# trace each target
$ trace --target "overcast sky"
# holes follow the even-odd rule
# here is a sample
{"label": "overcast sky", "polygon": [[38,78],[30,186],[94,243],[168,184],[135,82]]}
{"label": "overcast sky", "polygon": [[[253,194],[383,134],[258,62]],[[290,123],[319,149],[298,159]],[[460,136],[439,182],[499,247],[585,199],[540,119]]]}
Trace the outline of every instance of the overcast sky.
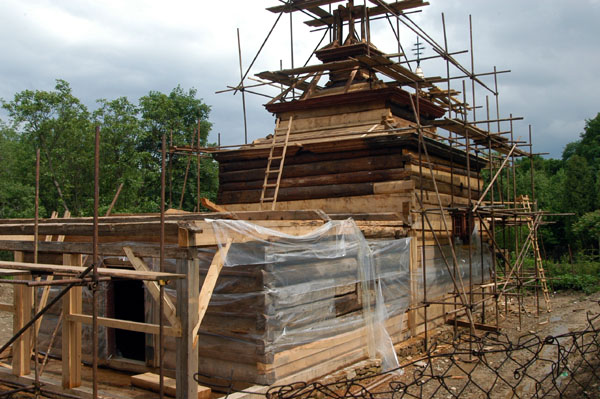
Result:
{"label": "overcast sky", "polygon": [[[214,125],[210,140],[215,141],[220,131],[223,144],[243,144],[244,134],[240,93],[214,94],[230,85],[236,85],[239,79],[236,28],[240,28],[244,68],[248,66],[277,16],[263,9],[279,2],[275,0],[97,0],[0,0],[0,97],[9,100],[19,91],[26,89],[51,90],[58,78],[69,81],[75,93],[90,109],[95,109],[95,99],[126,96],[133,101],[153,90],[168,92],[179,84],[185,89],[194,87],[206,103],[212,106],[211,121]],[[439,43],[443,45],[441,13],[445,13],[450,52],[469,49],[469,13],[473,18],[475,72],[510,69],[512,73],[499,75],[501,118],[511,113],[526,119],[516,125],[517,135],[526,136],[528,123],[533,125],[535,152],[549,152],[554,157],[560,157],[565,144],[577,139],[587,119],[593,118],[600,110],[600,53],[597,48],[600,35],[600,0],[430,0],[431,5],[411,17]],[[285,67],[290,67],[289,20],[287,16],[281,20],[252,72],[279,69],[280,59]],[[271,133],[274,119],[262,106],[266,98],[247,95],[249,136],[251,140]],[[321,37],[322,32],[312,32],[302,24],[306,16],[296,15],[293,24],[296,43],[294,50],[296,66],[303,63]],[[373,42],[389,54],[397,51],[388,22],[380,22],[373,26]],[[424,61],[423,67],[427,75],[445,75],[445,64]],[[404,49],[411,49],[416,39],[415,35],[404,28],[401,38]],[[477,89],[476,96],[477,105],[485,105],[486,90]],[[470,55],[458,55],[458,59],[470,69]],[[461,80],[455,80],[452,87],[462,88]],[[424,57],[432,54],[430,46],[426,46]],[[493,88],[493,79],[487,78],[485,82]]]}

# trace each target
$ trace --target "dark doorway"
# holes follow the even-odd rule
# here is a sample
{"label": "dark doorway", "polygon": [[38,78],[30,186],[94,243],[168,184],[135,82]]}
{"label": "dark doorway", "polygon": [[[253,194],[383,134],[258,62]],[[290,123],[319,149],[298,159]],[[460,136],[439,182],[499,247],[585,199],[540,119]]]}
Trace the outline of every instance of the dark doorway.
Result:
{"label": "dark doorway", "polygon": [[[125,320],[140,322],[145,322],[144,292],[142,281],[126,280],[124,281],[114,281],[114,312],[115,318]],[[115,344],[117,355],[122,357],[141,361],[145,361],[145,333],[115,329]]]}

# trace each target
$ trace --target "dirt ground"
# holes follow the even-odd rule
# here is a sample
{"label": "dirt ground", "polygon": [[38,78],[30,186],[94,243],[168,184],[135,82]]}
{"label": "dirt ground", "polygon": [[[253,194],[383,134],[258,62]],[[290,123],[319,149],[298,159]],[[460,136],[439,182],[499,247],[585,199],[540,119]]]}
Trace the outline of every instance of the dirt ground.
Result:
{"label": "dirt ground", "polygon": [[[540,304],[541,310],[539,319],[536,315],[534,297],[526,298],[521,316],[521,329],[519,325],[518,306],[515,301],[509,304],[508,318],[504,314],[504,306],[501,306],[501,331],[509,336],[511,341],[518,342],[518,338],[526,334],[535,334],[541,337],[555,336],[569,332],[583,330],[587,324],[587,315],[595,315],[600,314],[600,292],[589,296],[579,293],[561,293],[553,295],[551,303],[553,311],[549,313],[545,311],[545,304],[542,299]],[[462,381],[457,378],[455,390],[446,391],[432,395],[426,391],[429,389],[425,386],[421,397],[432,397],[447,398],[462,397],[466,398],[479,397],[477,393],[467,389],[460,393]],[[0,312],[0,344],[5,343],[12,335],[12,315],[4,312]],[[403,377],[394,377],[392,381],[408,383],[414,380],[414,376],[419,374],[419,367],[412,366],[405,368]],[[12,303],[12,286],[5,285],[0,287],[0,303]],[[369,385],[373,387],[372,393],[389,389],[390,377],[375,390],[377,380],[367,381]],[[442,342],[438,344],[440,352],[451,345],[446,345]],[[541,376],[549,372],[540,365],[539,372]],[[440,359],[436,368],[444,367],[444,359]],[[400,359],[403,364],[411,360],[411,356]],[[20,394],[13,397],[17,398],[27,398],[32,396]],[[470,364],[466,362],[461,367],[468,369]],[[415,397],[408,395],[404,396],[395,394],[394,397]],[[8,387],[0,387],[0,392],[9,389]],[[416,359],[422,355],[416,354],[412,356]],[[499,397],[511,397],[502,393]],[[494,309],[490,308],[488,314],[492,313]],[[386,397],[386,395],[376,395],[376,397]],[[0,361],[9,362],[5,358]],[[453,327],[446,327],[451,331]],[[494,323],[488,320],[488,324]]]}
{"label": "dirt ground", "polygon": [[[600,380],[587,384],[583,388],[568,380],[581,378],[569,375],[566,370],[561,372],[561,376],[553,381],[551,375],[558,353],[556,345],[533,346],[527,350],[502,351],[484,355],[484,361],[478,361],[476,357],[464,356],[446,356],[454,350],[451,344],[441,337],[434,355],[440,356],[404,368],[402,377],[392,377],[392,381],[399,383],[396,387],[413,384],[411,388],[396,390],[392,397],[399,398],[411,397],[432,398],[524,398],[535,397],[536,390],[541,389],[547,390],[542,396],[551,398],[560,397],[553,391],[552,384],[564,385],[569,397],[600,398]],[[507,348],[511,344],[517,347],[525,343],[543,342],[549,335],[554,337],[571,332],[582,331],[588,326],[587,318],[600,314],[600,293],[587,296],[581,293],[560,293],[552,296],[551,301],[552,312],[548,313],[540,295],[540,314],[537,318],[535,297],[526,297],[523,303],[520,323],[517,301],[508,304],[508,317],[504,313],[504,302],[500,308],[500,321],[501,331],[508,339],[498,338],[509,345],[494,345],[493,341],[482,350],[492,352],[497,349]],[[370,392],[390,392],[392,386],[388,381]],[[564,344],[563,349],[572,350],[569,346],[570,338],[559,341]],[[576,369],[588,374],[591,380],[590,369]],[[461,344],[461,349],[469,350],[469,344]],[[385,399],[392,394],[374,395]],[[592,367],[597,372],[599,365],[597,361]],[[423,354],[415,354],[415,360],[422,358]],[[430,378],[432,375],[445,377],[440,379]],[[487,325],[495,325],[493,321],[488,320]],[[541,338],[538,342],[532,333]],[[490,397],[486,394],[485,390],[490,390]],[[543,349],[536,354],[538,347]],[[406,364],[410,357],[401,364]],[[476,344],[471,348],[478,349]]]}

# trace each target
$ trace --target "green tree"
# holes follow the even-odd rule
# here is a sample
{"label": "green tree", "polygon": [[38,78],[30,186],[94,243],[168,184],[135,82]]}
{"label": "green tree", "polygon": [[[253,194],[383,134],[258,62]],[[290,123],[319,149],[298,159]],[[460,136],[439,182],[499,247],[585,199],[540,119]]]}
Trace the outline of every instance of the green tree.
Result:
{"label": "green tree", "polygon": [[578,155],[572,155],[565,163],[565,177],[563,187],[562,201],[563,201],[562,209],[574,212],[577,217],[579,217],[586,213],[594,210],[595,198],[595,174],[585,158]]}
{"label": "green tree", "polygon": [[594,118],[586,121],[584,132],[580,134],[580,140],[568,145],[563,153],[563,159],[566,160],[574,155],[578,155],[586,159],[587,162],[594,172],[598,172],[600,169],[600,113]]}
{"label": "green tree", "polygon": [[75,216],[89,211],[89,204],[87,200],[93,191],[92,165],[93,153],[93,130],[86,107],[74,96],[68,83],[63,80],[57,80],[54,91],[25,90],[16,94],[11,102],[2,101],[2,106],[8,113],[11,119],[12,127],[17,133],[28,152],[27,159],[31,159],[31,154],[35,153],[35,149],[40,149],[42,162],[41,167],[44,172],[41,176],[40,185],[40,201],[46,210],[70,210]]}
{"label": "green tree", "polygon": [[574,223],[573,228],[573,232],[579,235],[584,243],[594,245],[594,247],[597,243],[599,250],[600,248],[600,210],[595,210],[595,211],[586,213],[582,216]]}
{"label": "green tree", "polygon": [[93,114],[94,124],[101,126],[101,136],[100,191],[104,194],[101,203],[101,213],[105,213],[106,209],[110,204],[118,188],[122,183],[123,187],[115,205],[114,212],[128,213],[142,211],[147,208],[145,200],[139,196],[144,180],[144,171],[141,165],[142,154],[137,151],[137,143],[144,133],[138,116],[139,111],[136,105],[131,103],[125,96],[111,101],[103,99],[98,100],[99,107]]}
{"label": "green tree", "polygon": [[[138,151],[144,155],[141,161],[141,167],[145,170],[144,179],[144,188],[141,194],[146,198],[160,199],[160,179],[161,143],[163,133],[167,138],[167,146],[187,146],[196,145],[195,132],[200,128],[200,146],[206,146],[208,137],[211,127],[208,117],[211,108],[200,99],[196,98],[197,91],[193,88],[186,92],[179,85],[168,94],[153,91],[140,99],[139,104],[141,116],[141,122],[144,133],[137,146]],[[195,162],[190,165],[187,181],[185,175],[189,157],[172,154],[169,158],[169,169],[167,193],[167,206],[179,207],[180,194],[186,181],[184,202],[182,208],[188,210],[194,210],[196,201],[197,177]],[[209,159],[202,159],[201,174],[201,195],[211,198],[215,197],[218,182],[217,173],[218,169],[216,163]]]}
{"label": "green tree", "polygon": [[0,165],[3,165],[0,169],[0,218],[21,218],[34,217],[35,176],[31,167],[33,163],[31,159],[26,158],[32,154],[27,154],[24,147],[21,143],[17,134],[11,129],[0,123]]}
{"label": "green tree", "polygon": [[[139,99],[139,106],[124,97],[111,100],[99,100],[97,109],[92,113],[74,96],[68,82],[57,79],[54,91],[26,90],[17,93],[11,101],[1,100],[2,107],[8,112],[9,126],[0,122],[0,217],[33,216],[36,148],[41,151],[40,216],[49,216],[50,211],[70,210],[73,215],[90,215],[93,210],[93,182],[94,126],[101,126],[100,212],[104,213],[110,204],[119,186],[124,185],[113,212],[158,212],[160,202],[161,138],[164,133],[168,136],[168,146],[196,145],[197,139],[195,132],[199,128],[200,146],[206,146],[211,125],[208,119],[210,107],[197,98],[195,89],[183,90],[179,85],[168,94],[153,91]],[[178,208],[188,163],[190,163],[182,209],[193,210],[196,204],[197,177],[195,157],[170,153],[168,167],[168,204]],[[201,169],[201,196],[215,199],[218,182],[218,166],[212,159],[203,157]]]}

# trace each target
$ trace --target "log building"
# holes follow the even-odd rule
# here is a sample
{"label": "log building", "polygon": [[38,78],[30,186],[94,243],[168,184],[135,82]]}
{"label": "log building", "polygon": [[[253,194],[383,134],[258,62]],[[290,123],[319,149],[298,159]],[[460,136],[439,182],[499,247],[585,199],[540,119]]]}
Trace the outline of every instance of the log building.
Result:
{"label": "log building", "polygon": [[[259,73],[258,77],[282,88],[265,107],[277,119],[273,134],[234,149],[172,148],[197,154],[210,153],[219,164],[218,212],[120,216],[0,221],[0,250],[14,251],[14,262],[0,262],[0,273],[21,276],[24,286],[15,289],[15,304],[0,304],[0,309],[15,313],[15,333],[28,323],[34,302],[44,315],[35,332],[40,345],[62,358],[62,379],[53,390],[90,396],[90,389],[81,388],[81,359],[120,369],[157,372],[175,378],[177,398],[203,397],[196,380],[248,383],[270,385],[312,380],[372,356],[383,358],[388,368],[397,360],[393,346],[422,333],[426,341],[431,329],[451,320],[474,328],[485,322],[486,304],[498,298],[495,272],[494,223],[505,221],[509,214],[487,209],[483,200],[488,192],[481,174],[489,169],[492,185],[508,161],[527,154],[500,132],[492,134],[466,119],[475,106],[457,99],[460,92],[436,86],[451,79],[426,78],[399,59],[403,54],[387,55],[371,42],[370,23],[373,18],[392,16],[400,19],[408,10],[427,5],[423,0],[371,1],[376,5],[355,5],[352,0],[295,0],[268,10],[281,14],[299,11],[315,16],[306,25],[330,29],[331,42],[314,53],[320,63],[303,67]],[[13,345],[12,369],[0,369],[0,377],[31,382],[31,337],[20,335]],[[96,354],[83,344],[98,332],[100,345]],[[438,47],[438,54],[465,74],[466,69]],[[101,286],[99,303],[93,302],[91,287]],[[88,277],[96,255],[102,268]],[[498,169],[494,153],[507,158]],[[511,214],[515,223],[533,218]],[[96,332],[90,325],[94,318],[99,326]],[[325,10],[323,6],[336,4],[337,9]],[[98,310],[99,318],[89,315]]]}

